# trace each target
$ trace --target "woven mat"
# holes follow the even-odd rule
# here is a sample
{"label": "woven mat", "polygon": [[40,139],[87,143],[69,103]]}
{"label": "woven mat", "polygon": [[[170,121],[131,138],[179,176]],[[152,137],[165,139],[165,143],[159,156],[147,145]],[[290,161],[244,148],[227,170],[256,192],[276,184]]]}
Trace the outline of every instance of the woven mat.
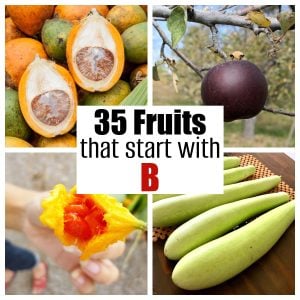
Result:
{"label": "woven mat", "polygon": [[[248,178],[247,180],[256,179],[270,176],[275,174],[270,170],[262,163],[253,156],[249,154],[246,154],[241,156],[241,161],[240,165],[242,166],[253,165],[256,167],[256,171],[254,175]],[[162,228],[154,227],[153,230],[152,238],[154,243],[155,242],[159,240],[159,239],[164,240],[168,237],[175,228],[176,227],[170,227]],[[279,185],[277,187],[270,191],[271,192],[287,192],[290,196],[291,200],[295,198],[295,192],[290,186],[283,181],[281,181]]]}

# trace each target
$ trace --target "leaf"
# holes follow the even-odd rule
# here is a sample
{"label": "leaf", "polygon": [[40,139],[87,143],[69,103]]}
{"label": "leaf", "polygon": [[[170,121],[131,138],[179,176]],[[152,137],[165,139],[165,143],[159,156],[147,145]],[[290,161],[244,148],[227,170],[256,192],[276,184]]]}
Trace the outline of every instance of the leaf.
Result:
{"label": "leaf", "polygon": [[174,48],[176,47],[178,43],[184,35],[186,31],[187,23],[187,11],[185,7],[181,6],[176,6],[172,11],[170,15],[167,20],[167,27],[171,34],[172,46]]}
{"label": "leaf", "polygon": [[135,217],[142,221],[147,222],[147,199],[145,195],[142,195],[142,197],[139,202],[138,205],[138,206],[133,213]]}
{"label": "leaf", "polygon": [[281,12],[277,17],[277,18],[280,23],[281,29],[284,35],[292,26],[296,25],[295,24],[295,14],[294,12],[290,12],[284,11],[286,12]]}
{"label": "leaf", "polygon": [[251,20],[254,23],[261,27],[265,27],[266,28],[270,26],[271,25],[271,21],[267,18],[265,16],[263,12],[259,11],[249,11],[247,15],[247,19]]}
{"label": "leaf", "polygon": [[177,94],[178,92],[178,82],[179,80],[177,75],[173,70],[172,75],[173,85],[176,92]]}
{"label": "leaf", "polygon": [[147,78],[143,79],[134,89],[120,104],[121,105],[146,105],[147,103]]}
{"label": "leaf", "polygon": [[144,221],[145,222],[147,222],[147,199],[146,195],[141,194],[137,194],[133,199],[133,201],[128,208],[131,213],[137,218]]}
{"label": "leaf", "polygon": [[137,207],[139,202],[142,195],[143,194],[127,194],[127,199],[132,201],[131,202],[128,206],[128,210],[132,213],[136,208]]}
{"label": "leaf", "polygon": [[158,68],[156,64],[153,66],[153,80],[156,81],[160,81],[158,70]]}

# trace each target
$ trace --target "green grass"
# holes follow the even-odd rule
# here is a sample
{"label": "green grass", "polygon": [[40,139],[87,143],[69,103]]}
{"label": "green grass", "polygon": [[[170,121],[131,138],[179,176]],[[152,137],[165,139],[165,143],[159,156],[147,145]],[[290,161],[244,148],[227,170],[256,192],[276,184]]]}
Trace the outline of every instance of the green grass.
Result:
{"label": "green grass", "polygon": [[184,105],[195,105],[195,101],[183,99],[181,95],[176,93],[172,84],[167,82],[159,81],[153,81],[153,104],[156,105],[179,105],[177,106]]}
{"label": "green grass", "polygon": [[295,144],[294,135],[291,140],[287,145],[289,132],[294,120],[292,117],[285,116],[262,111],[259,115],[258,115],[255,128],[255,135],[253,139],[243,138],[242,134],[243,132],[243,121],[236,121],[229,123],[224,123],[224,143],[225,147],[239,147],[243,146],[252,147],[293,147]]}

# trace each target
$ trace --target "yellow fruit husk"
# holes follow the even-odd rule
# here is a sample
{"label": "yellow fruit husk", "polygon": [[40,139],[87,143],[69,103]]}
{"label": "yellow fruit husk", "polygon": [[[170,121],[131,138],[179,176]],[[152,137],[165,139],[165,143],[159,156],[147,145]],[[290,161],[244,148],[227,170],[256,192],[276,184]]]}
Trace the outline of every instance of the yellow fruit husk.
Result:
{"label": "yellow fruit husk", "polygon": [[[134,230],[137,229],[145,230],[146,224],[132,215],[127,208],[126,208],[114,198],[108,195],[100,194],[94,194],[89,196],[91,196],[95,204],[105,211],[104,218],[107,224],[106,231],[98,235],[94,235],[89,241],[76,241],[76,246],[81,250],[81,259],[83,260],[87,259],[92,255],[98,252],[104,251],[108,246],[118,241],[123,240]],[[73,195],[76,194],[76,186],[74,187],[68,193],[64,185],[58,183],[54,188],[48,197],[42,201],[42,205],[43,211],[40,217],[40,221],[46,226],[54,230],[54,233],[63,245],[69,246],[73,244],[74,240],[69,238],[67,234],[64,231],[64,207],[71,203],[74,199]]]}
{"label": "yellow fruit husk", "polygon": [[[23,115],[27,123],[32,129],[34,131],[43,137],[50,138],[68,133],[74,126],[76,121],[77,92],[75,83],[69,71],[63,67],[51,61],[36,56],[33,62],[30,63],[23,74],[20,81],[18,90],[20,107]],[[34,115],[32,107],[32,102],[35,96],[47,92],[58,89],[64,92],[70,97],[70,107],[65,118],[59,122],[61,123],[49,125],[40,120]],[[57,110],[58,110],[59,106],[56,106],[44,114],[48,117]],[[49,82],[49,75],[51,82]]]}

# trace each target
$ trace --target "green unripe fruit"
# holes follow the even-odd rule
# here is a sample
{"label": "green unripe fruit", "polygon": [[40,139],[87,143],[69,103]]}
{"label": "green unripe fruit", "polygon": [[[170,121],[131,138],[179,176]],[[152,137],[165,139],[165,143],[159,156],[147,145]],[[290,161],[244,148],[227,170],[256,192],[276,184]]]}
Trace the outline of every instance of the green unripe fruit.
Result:
{"label": "green unripe fruit", "polygon": [[59,19],[53,18],[55,19],[48,20],[44,23],[41,34],[42,42],[47,53],[50,58],[60,61],[66,61],[66,42],[71,29],[73,25],[72,23],[66,20]]}
{"label": "green unripe fruit", "polygon": [[132,26],[127,29],[123,32],[122,37],[124,44],[126,60],[133,63],[139,64],[146,63],[147,61],[147,22],[143,22]]}
{"label": "green unripe fruit", "polygon": [[24,140],[28,140],[32,132],[30,128],[27,124],[21,112],[18,97],[18,92],[10,88],[6,88],[5,91],[5,135],[7,136],[16,137],[20,138]]}
{"label": "green unripe fruit", "polygon": [[113,86],[113,88],[105,92],[86,93],[83,97],[82,100],[82,104],[85,105],[118,105],[125,97],[129,95],[130,91],[130,84],[122,80],[119,80],[116,85]]}

